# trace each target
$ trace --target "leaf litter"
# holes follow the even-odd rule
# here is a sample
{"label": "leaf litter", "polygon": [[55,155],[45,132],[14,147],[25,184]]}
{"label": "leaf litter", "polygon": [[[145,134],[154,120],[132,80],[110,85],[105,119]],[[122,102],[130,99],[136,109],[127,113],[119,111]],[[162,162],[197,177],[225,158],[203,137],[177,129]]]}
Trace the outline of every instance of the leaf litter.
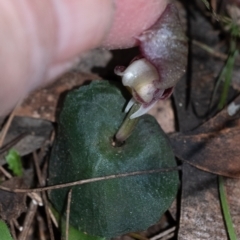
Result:
{"label": "leaf litter", "polygon": [[[239,179],[240,170],[238,157],[239,153],[239,111],[240,105],[238,93],[235,89],[239,90],[239,71],[236,67],[239,60],[237,56],[232,72],[232,81],[229,87],[226,100],[227,106],[219,113],[217,109],[221,96],[221,89],[217,90],[211,109],[209,109],[215,83],[221,71],[224,67],[228,50],[228,29],[219,27],[216,16],[212,18],[201,1],[193,1],[188,6],[187,18],[191,25],[190,33],[191,39],[189,62],[189,70],[187,74],[180,82],[175,90],[174,97],[175,110],[170,105],[166,108],[167,113],[161,105],[151,114],[156,116],[160,109],[163,113],[158,119],[164,118],[165,122],[171,123],[165,128],[167,132],[179,131],[169,135],[173,147],[182,169],[182,176],[181,180],[182,186],[181,193],[176,200],[176,206],[170,208],[172,215],[168,212],[161,221],[144,232],[129,236],[122,236],[121,239],[150,239],[154,240],[161,239],[228,239],[221,207],[216,174],[224,175],[223,181],[233,226],[238,237],[240,237],[239,222],[240,210],[240,183]],[[74,72],[69,73],[55,86],[42,90],[42,94],[36,93],[31,97],[40,96],[37,104],[27,101],[15,112],[23,117],[16,117],[14,112],[13,120],[7,133],[3,147],[9,146],[15,148],[23,158],[23,180],[32,188],[45,186],[46,178],[47,161],[52,140],[51,133],[53,129],[52,123],[43,119],[55,121],[59,106],[58,102],[65,91],[85,82],[73,80],[72,86],[65,83],[73,78],[86,79],[93,79],[93,74],[88,75],[77,72],[75,67]],[[26,201],[19,201],[18,196],[24,193],[14,193],[0,190],[2,194],[16,194],[11,197],[16,204],[8,211],[2,212],[1,219],[17,219],[19,223],[8,222],[15,239],[36,239],[36,236],[42,236],[41,239],[60,239],[59,231],[51,221],[56,221],[50,210],[47,196],[43,194],[37,195],[40,200],[34,202],[29,196]],[[10,148],[2,148],[0,164],[3,169],[0,176],[3,187],[7,181],[3,171],[8,171],[4,157]],[[42,98],[55,100],[48,112],[49,102],[42,105]],[[24,186],[13,183],[4,187],[12,189],[21,188]],[[186,11],[180,6],[181,16],[186,17]],[[40,118],[38,122],[32,119],[27,118],[28,116]],[[210,1],[213,7],[217,5],[219,1]],[[225,34],[226,38],[219,37],[220,33]],[[23,227],[24,231],[19,231],[18,225]],[[108,54],[114,57],[114,51]],[[17,146],[13,140],[19,140]],[[220,88],[225,84],[220,81]],[[103,67],[107,70],[107,62]],[[26,142],[26,136],[31,137]],[[10,180],[15,182],[15,176]],[[44,204],[45,210],[40,206]],[[22,138],[16,139],[22,134]],[[36,176],[38,170],[38,181]]]}

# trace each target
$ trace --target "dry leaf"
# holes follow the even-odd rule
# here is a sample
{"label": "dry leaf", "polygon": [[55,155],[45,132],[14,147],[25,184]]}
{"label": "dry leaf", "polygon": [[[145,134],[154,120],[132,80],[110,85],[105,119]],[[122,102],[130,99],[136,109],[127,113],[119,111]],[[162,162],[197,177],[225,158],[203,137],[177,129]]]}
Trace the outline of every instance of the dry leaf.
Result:
{"label": "dry leaf", "polygon": [[147,113],[155,117],[158,122],[164,131],[164,132],[168,133],[175,132],[175,121],[173,109],[172,105],[172,101],[169,99],[166,100],[157,102],[156,105]]}
{"label": "dry leaf", "polygon": [[211,240],[226,240],[227,236],[221,210],[219,197],[218,193],[217,182],[217,176],[212,174],[201,171],[187,164],[183,164],[182,172],[183,172],[182,180],[184,185],[183,188],[181,204],[181,210],[180,223],[178,235],[178,240],[204,240],[202,239]]}
{"label": "dry leaf", "polygon": [[32,152],[40,148],[43,144],[49,137],[53,129],[52,123],[48,121],[40,119],[37,119],[25,117],[14,117],[14,118],[9,129],[2,148],[0,150],[0,164],[3,164],[7,162],[4,160],[4,156],[9,149],[8,145],[12,145],[11,144],[14,140],[20,136],[23,136],[20,140],[12,146],[9,148],[13,148],[21,155],[19,156],[23,156]]}
{"label": "dry leaf", "polygon": [[61,103],[59,103],[60,98],[69,90],[77,87],[93,79],[99,79],[99,77],[95,75],[91,74],[87,74],[72,72],[68,72],[61,77],[55,82],[51,85],[43,89],[33,92],[23,103],[18,109],[15,115],[18,116],[30,117],[44,119],[55,122],[57,116],[60,109]]}
{"label": "dry leaf", "polygon": [[240,178],[240,145],[238,144],[240,141],[240,114],[238,110],[240,106],[240,97],[239,97],[230,104],[228,108],[225,109],[209,121],[195,130],[186,134],[178,133],[171,135],[171,142],[176,156],[180,159],[188,162],[196,167],[209,172],[229,177]]}
{"label": "dry leaf", "polygon": [[[16,193],[0,190],[0,215],[3,220],[12,221],[10,220],[15,219],[20,216],[20,214],[26,210],[26,193]],[[2,186],[14,189],[15,188],[20,188],[25,187],[25,184],[24,184],[22,179],[20,178],[14,177],[9,180],[4,182],[1,184]]]}

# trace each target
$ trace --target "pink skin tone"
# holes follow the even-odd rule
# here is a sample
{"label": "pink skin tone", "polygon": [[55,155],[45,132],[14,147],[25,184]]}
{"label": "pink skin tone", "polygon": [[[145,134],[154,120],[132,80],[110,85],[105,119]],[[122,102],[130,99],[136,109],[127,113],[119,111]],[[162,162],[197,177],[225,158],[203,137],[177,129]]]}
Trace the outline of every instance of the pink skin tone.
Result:
{"label": "pink skin tone", "polygon": [[71,67],[76,57],[89,50],[96,47],[103,47],[111,49],[116,48],[125,48],[134,46],[137,42],[135,37],[154,24],[166,7],[167,0],[90,0],[18,0],[0,0],[0,26],[1,36],[0,41],[1,51],[0,104],[0,116],[6,115],[13,107],[33,90],[49,83]]}

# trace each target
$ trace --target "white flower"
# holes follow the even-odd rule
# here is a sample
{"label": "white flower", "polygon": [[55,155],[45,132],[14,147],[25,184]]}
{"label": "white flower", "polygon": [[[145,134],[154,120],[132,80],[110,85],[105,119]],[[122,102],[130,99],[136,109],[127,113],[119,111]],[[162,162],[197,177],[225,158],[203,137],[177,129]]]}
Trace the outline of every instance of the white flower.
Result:
{"label": "white flower", "polygon": [[153,26],[146,30],[141,35],[136,37],[137,38],[142,58],[134,61],[126,68],[124,67],[118,67],[114,70],[116,74],[122,76],[122,80],[123,84],[131,89],[133,97],[128,104],[126,108],[127,112],[136,101],[141,104],[140,108],[129,117],[132,118],[136,118],[146,113],[160,99],[165,99],[171,95],[173,91],[173,88],[184,74],[186,70],[188,50],[187,38],[186,38],[179,19],[177,8],[172,3],[167,5],[165,10]]}
{"label": "white flower", "polygon": [[127,113],[134,103],[137,102],[141,104],[140,108],[135,113],[130,116],[131,119],[138,117],[144,114],[150,110],[159,99],[164,99],[169,96],[170,96],[172,92],[172,88],[167,89],[161,89],[158,72],[154,66],[150,62],[144,58],[142,58],[134,61],[126,68],[120,66],[115,68],[115,73],[120,76],[122,76],[122,81],[123,85],[129,87],[131,90],[133,97],[129,102],[125,110]]}

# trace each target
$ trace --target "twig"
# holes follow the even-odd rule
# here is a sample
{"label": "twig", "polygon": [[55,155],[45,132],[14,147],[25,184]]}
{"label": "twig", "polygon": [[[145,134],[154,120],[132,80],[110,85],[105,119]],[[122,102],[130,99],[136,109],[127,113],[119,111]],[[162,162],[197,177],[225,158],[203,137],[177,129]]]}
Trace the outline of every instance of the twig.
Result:
{"label": "twig", "polygon": [[43,165],[42,170],[42,176],[44,180],[44,182],[43,186],[47,185],[46,184],[45,179],[47,179],[48,173],[48,159],[47,157]]}
{"label": "twig", "polygon": [[89,183],[118,178],[129,177],[138,175],[142,175],[158,173],[165,172],[176,171],[181,170],[181,166],[176,167],[170,168],[156,169],[152,170],[140,171],[133,172],[121,174],[110,175],[101,177],[98,177],[90,179],[86,179],[72,182],[68,183],[55,185],[51,186],[35,188],[31,189],[14,189],[6,187],[0,185],[0,189],[5,190],[3,191],[16,192],[24,193],[27,192],[39,192],[44,191],[57,189],[62,188],[73,187],[71,186],[81,185]]}
{"label": "twig", "polygon": [[[43,191],[42,196],[44,204],[44,206],[46,214],[48,227],[50,235],[50,239],[53,240],[54,240],[54,236],[52,224],[49,213],[48,208],[48,203],[46,195],[45,191],[44,193]],[[45,182],[42,177],[42,174],[38,163],[39,163],[38,157],[35,151],[33,153],[34,164],[36,171],[38,179],[40,186],[44,186]]]}
{"label": "twig", "polygon": [[[40,205],[38,206],[43,206],[42,198],[40,197],[38,193],[30,192],[26,194],[28,195],[26,196],[28,196],[34,201],[36,202],[34,203]],[[13,176],[0,165],[0,171],[4,174],[6,178],[11,179],[12,177]]]}
{"label": "twig", "polygon": [[172,239],[174,237],[175,233],[174,232],[160,239],[161,240],[165,240]]}
{"label": "twig", "polygon": [[0,170],[4,175],[5,177],[9,179],[12,178],[12,175],[7,171],[0,165]]}
{"label": "twig", "polygon": [[33,220],[37,210],[37,206],[38,207],[32,200],[29,207],[29,209],[26,216],[24,220],[23,229],[23,230],[20,234],[18,239],[21,240],[26,240],[27,237]]}
{"label": "twig", "polygon": [[[48,213],[46,213],[48,217],[49,214],[50,218],[57,229],[59,227],[58,222],[55,216],[52,212],[51,207],[49,205],[48,203],[47,208]],[[42,171],[42,175],[43,179],[46,179],[48,167],[48,161],[46,160],[43,165]],[[44,184],[45,186],[45,181]]]}
{"label": "twig", "polygon": [[158,234],[151,238],[149,239],[152,240],[157,240],[162,238],[166,236],[167,235],[168,235],[176,230],[176,227],[175,226],[162,232]]}
{"label": "twig", "polygon": [[48,208],[48,212],[51,219],[56,228],[60,227],[59,226],[58,222],[56,218],[52,212],[49,206]]}
{"label": "twig", "polygon": [[18,103],[17,104],[9,116],[9,117],[0,134],[0,148],[1,148],[5,139],[7,133],[14,117],[17,109],[18,109],[18,107],[20,104],[20,102]]}
{"label": "twig", "polygon": [[70,211],[71,201],[72,193],[72,189],[70,189],[68,195],[67,203],[66,218],[66,230],[65,234],[66,234],[65,236],[66,240],[68,240],[69,226]]}
{"label": "twig", "polygon": [[196,40],[191,40],[192,43],[197,46],[201,48],[207,52],[215,57],[220,58],[220,59],[225,61],[228,57],[228,55],[223,53],[219,52],[205,44]]}
{"label": "twig", "polygon": [[49,208],[50,210],[47,199],[46,192],[41,193],[43,194],[43,198],[45,210],[47,221],[49,231],[50,235],[50,239],[53,240],[55,239],[54,236],[53,228],[51,220],[51,215],[49,213]]}
{"label": "twig", "polygon": [[126,234],[132,238],[133,238],[137,240],[150,240],[148,238],[143,236],[138,233],[133,233],[135,232],[132,233]]}
{"label": "twig", "polygon": [[17,240],[16,232],[13,221],[9,221],[10,228],[11,232],[11,234],[14,240]]}
{"label": "twig", "polygon": [[29,134],[26,132],[25,132],[21,134],[8,143],[2,147],[0,149],[0,154],[1,154],[7,151],[15,145],[26,136]]}
{"label": "twig", "polygon": [[38,157],[36,153],[36,151],[34,151],[33,154],[33,159],[35,168],[37,175],[38,181],[41,187],[42,185],[43,187],[44,182],[43,182],[40,168],[38,162],[39,162]]}
{"label": "twig", "polygon": [[44,232],[44,223],[43,219],[40,215],[39,213],[37,217],[38,225],[39,239],[40,240],[46,240],[46,238]]}
{"label": "twig", "polygon": [[21,232],[23,229],[23,227],[19,225],[18,221],[15,219],[13,219],[14,226]]}
{"label": "twig", "polygon": [[36,204],[40,206],[43,206],[43,202],[42,197],[38,194],[40,193],[29,192],[31,193],[27,193],[27,196],[31,198],[34,202]]}

